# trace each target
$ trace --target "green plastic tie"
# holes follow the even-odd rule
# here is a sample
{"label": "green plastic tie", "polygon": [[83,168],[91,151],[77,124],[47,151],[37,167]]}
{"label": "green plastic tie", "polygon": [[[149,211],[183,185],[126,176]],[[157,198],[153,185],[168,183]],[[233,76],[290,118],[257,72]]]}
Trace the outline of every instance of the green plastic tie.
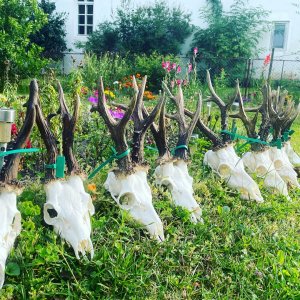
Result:
{"label": "green plastic tie", "polygon": [[4,157],[12,154],[23,153],[27,153],[38,152],[41,150],[38,148],[30,148],[28,149],[18,149],[6,151],[4,152],[0,152],[0,157]]}
{"label": "green plastic tie", "polygon": [[184,149],[188,150],[188,146],[186,145],[179,145],[175,147],[175,148],[171,150],[171,154],[174,155],[176,150],[180,149]]}
{"label": "green plastic tie", "polygon": [[129,149],[120,154],[118,154],[114,147],[111,147],[111,149],[113,153],[114,154],[110,157],[96,168],[94,170],[88,177],[88,179],[92,179],[96,174],[108,164],[112,162],[112,161],[116,159],[116,160],[120,160],[120,159],[125,157],[129,154],[131,150]]}
{"label": "green plastic tie", "polygon": [[56,169],[56,164],[55,163],[53,164],[45,164],[45,168],[50,169]]}

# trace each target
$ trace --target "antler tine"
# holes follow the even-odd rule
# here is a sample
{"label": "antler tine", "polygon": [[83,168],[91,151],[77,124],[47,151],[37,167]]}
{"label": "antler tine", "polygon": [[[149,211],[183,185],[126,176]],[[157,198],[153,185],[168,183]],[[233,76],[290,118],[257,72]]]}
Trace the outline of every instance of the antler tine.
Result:
{"label": "antler tine", "polygon": [[[25,119],[22,127],[20,131],[14,144],[13,149],[20,149],[24,148],[29,137],[35,122],[36,118],[36,111],[35,107],[37,103],[38,99],[38,88],[37,81],[33,80],[30,84],[30,92],[29,99],[27,103],[27,107]],[[5,183],[10,183],[17,178],[18,170],[20,159],[20,154],[13,154],[8,156],[5,164],[1,171],[0,180]]]}
{"label": "antler tine", "polygon": [[202,106],[202,95],[203,94],[199,93],[199,96],[196,110],[192,119],[190,123],[188,128],[186,140],[186,144],[188,144],[189,141],[195,127],[200,117],[200,114]]}
{"label": "antler tine", "polygon": [[257,133],[256,135],[255,126],[257,121],[258,115],[258,110],[256,113],[253,119],[251,121],[246,114],[244,107],[241,93],[239,85],[239,81],[237,79],[237,86],[236,84],[238,98],[239,102],[239,112],[236,114],[229,115],[231,116],[229,117],[236,118],[240,118],[243,123],[246,129],[248,137],[256,137]]}
{"label": "antler tine", "polygon": [[142,82],[141,86],[139,89],[135,78],[133,75],[133,86],[137,95],[137,102],[133,113],[140,121],[143,120],[142,108],[143,102],[143,98],[146,84],[147,80],[147,76],[144,76]]}
{"label": "antler tine", "polygon": [[165,82],[162,82],[163,89],[168,95],[171,100],[173,100],[177,107],[177,111],[176,113],[171,115],[172,114],[165,114],[168,118],[172,119],[178,122],[181,122],[181,118],[179,113],[179,109],[180,105],[178,103],[178,98],[173,95],[167,86]]}
{"label": "antler tine", "polygon": [[68,108],[66,104],[66,103],[63,90],[61,85],[59,81],[57,83],[59,95],[60,109],[61,114],[64,115],[64,114],[66,115],[70,115]]}
{"label": "antler tine", "polygon": [[206,77],[208,86],[212,96],[213,97],[209,100],[214,102],[221,108],[226,106],[224,102],[222,100],[217,94],[214,89],[211,81],[211,78],[209,70],[207,70],[207,75]]}
{"label": "antler tine", "polygon": [[[213,147],[216,148],[217,148],[223,145],[223,141],[209,128],[205,125],[201,119],[201,115],[202,99],[201,100],[200,107],[199,116],[197,120],[196,125],[203,134],[213,143]],[[193,118],[193,113],[187,109],[185,109],[185,115],[189,116],[187,117]]]}
{"label": "antler tine", "polygon": [[63,154],[66,159],[66,163],[69,174],[75,174],[79,172],[79,165],[73,153],[74,134],[76,125],[79,115],[80,98],[78,94],[75,95],[74,108],[73,116],[71,116],[66,103],[63,90],[59,81],[58,83],[59,97],[60,107],[60,111],[62,119],[63,128],[62,133],[62,142]]}
{"label": "antler tine", "polygon": [[[135,117],[133,118],[134,122],[134,128],[132,156],[132,161],[135,163],[143,163],[144,157],[144,140],[146,131],[153,122],[166,100],[165,97],[160,97],[159,101],[155,107],[150,114],[144,112],[144,119],[143,117],[143,102],[142,102],[144,90],[146,83],[146,79],[144,78],[142,86],[139,90],[139,95],[141,103],[139,107],[135,108],[134,115]],[[140,114],[141,118],[136,116]],[[146,111],[145,107],[144,111]]]}
{"label": "antler tine", "polygon": [[104,90],[104,88],[103,79],[101,75],[99,82],[98,93],[98,104],[97,109],[98,111],[101,115],[109,129],[111,129],[116,126],[118,122],[112,117],[110,113],[106,104],[106,100]]}

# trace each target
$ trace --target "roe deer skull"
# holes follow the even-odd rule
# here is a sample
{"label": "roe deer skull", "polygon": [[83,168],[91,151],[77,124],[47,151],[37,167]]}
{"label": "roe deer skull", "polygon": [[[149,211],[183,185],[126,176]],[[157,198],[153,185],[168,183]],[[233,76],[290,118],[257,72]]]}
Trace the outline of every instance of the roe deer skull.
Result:
{"label": "roe deer skull", "polygon": [[164,240],[163,225],[152,204],[152,197],[150,188],[147,182],[147,175],[145,170],[138,170],[134,173],[126,176],[122,175],[118,176],[113,172],[109,172],[104,186],[110,193],[121,209],[126,210],[132,217],[135,220],[146,227],[151,236],[160,242]]}
{"label": "roe deer skull", "polygon": [[199,205],[196,201],[194,197],[194,193],[192,185],[193,183],[193,178],[189,175],[187,165],[185,161],[182,160],[172,161],[160,165],[156,167],[155,172],[156,184],[163,185],[167,186],[171,193],[175,205],[185,208],[190,212],[191,216],[192,223],[203,222],[202,217],[202,211]]}
{"label": "roe deer skull", "polygon": [[293,166],[290,161],[284,148],[279,149],[275,147],[271,147],[269,150],[270,157],[274,164],[276,170],[281,177],[286,183],[299,188],[300,186],[298,182],[297,175],[296,171],[294,170]]}
{"label": "roe deer skull", "polygon": [[284,143],[284,149],[292,165],[297,166],[299,166],[300,164],[300,157],[294,150],[290,142],[291,141],[288,141]]}
{"label": "roe deer skull", "polygon": [[17,196],[15,192],[4,192],[6,191],[0,193],[0,218],[1,222],[0,231],[0,290],[4,284],[5,272],[5,266],[6,260],[17,236],[20,234],[21,228],[21,215],[16,206],[17,201],[15,196]]}
{"label": "roe deer skull", "polygon": [[48,183],[45,187],[47,200],[44,206],[44,219],[46,223],[53,226],[55,231],[73,247],[76,256],[79,260],[79,255],[80,251],[84,256],[88,251],[93,258],[94,252],[90,236],[91,234],[91,224],[90,217],[95,212],[90,195],[85,192],[81,178],[78,176],[70,176],[70,178],[66,181],[55,180]]}
{"label": "roe deer skull", "polygon": [[287,186],[276,170],[275,166],[270,158],[269,149],[264,149],[264,151],[260,151],[256,152],[253,151],[245,153],[243,157],[243,161],[246,167],[250,173],[254,173],[263,178],[264,180],[264,185],[268,188],[273,189],[279,193],[289,198]]}
{"label": "roe deer skull", "polygon": [[205,153],[204,159],[204,163],[208,165],[222,178],[226,181],[229,186],[239,191],[242,199],[250,200],[254,200],[258,202],[264,202],[257,184],[246,172],[244,168],[243,160],[236,154],[232,144],[230,144],[225,147],[215,151],[211,150]]}

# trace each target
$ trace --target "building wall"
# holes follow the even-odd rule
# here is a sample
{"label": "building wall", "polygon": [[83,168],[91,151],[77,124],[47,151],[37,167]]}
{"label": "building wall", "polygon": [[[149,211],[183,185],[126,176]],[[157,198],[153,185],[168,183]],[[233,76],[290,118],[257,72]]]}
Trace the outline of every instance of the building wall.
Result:
{"label": "building wall", "polygon": [[[292,1],[278,0],[248,0],[249,6],[259,6],[271,12],[267,21],[276,22],[289,22],[286,47],[282,50],[277,48],[275,51],[275,58],[280,59],[300,59],[300,37],[299,33],[300,23],[300,16],[297,12],[295,6],[292,5]],[[55,0],[57,11],[68,13],[66,25],[67,35],[67,43],[71,53],[73,52],[77,53],[83,51],[75,47],[74,43],[77,41],[85,42],[88,36],[83,35],[78,35],[78,0]],[[129,5],[133,6],[147,4],[154,2],[150,0],[94,0],[94,22],[93,26],[95,31],[98,24],[106,20],[112,20],[114,16],[117,7],[124,5]],[[206,0],[165,0],[171,6],[179,6],[184,10],[192,13],[192,23],[198,26],[205,26],[199,16],[199,9],[205,5]],[[271,52],[271,42],[273,29],[270,25],[270,30],[264,34],[258,46],[262,52],[257,53],[257,57],[264,57]],[[193,46],[189,43],[193,39],[189,38],[183,48],[182,53],[184,53]],[[226,11],[234,1],[232,0],[223,0],[223,6]],[[65,62],[65,66],[70,66],[70,54],[67,62]]]}

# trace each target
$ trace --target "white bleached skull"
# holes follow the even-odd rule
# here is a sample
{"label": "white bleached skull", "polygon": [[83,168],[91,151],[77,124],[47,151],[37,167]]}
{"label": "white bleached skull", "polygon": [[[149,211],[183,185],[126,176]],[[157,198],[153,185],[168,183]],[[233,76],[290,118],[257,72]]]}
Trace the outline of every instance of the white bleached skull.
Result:
{"label": "white bleached skull", "polygon": [[60,180],[56,180],[49,183],[45,186],[46,194],[46,202],[44,206],[44,219],[46,223],[53,226],[55,231],[73,247],[76,256],[79,260],[79,253],[85,256],[88,251],[93,258],[94,252],[92,242],[90,237],[91,233],[91,223],[90,218],[95,212],[93,204],[90,195],[85,192],[82,179],[78,176],[70,176],[68,180],[64,181]]}
{"label": "white bleached skull", "polygon": [[258,202],[264,202],[260,192],[259,188],[257,184],[246,172],[244,167],[243,160],[236,154],[232,144],[225,147],[215,151],[210,150],[205,153],[204,160],[204,164],[208,165],[222,178],[227,182],[228,186],[235,189],[239,191],[242,199],[250,200],[254,200]]}
{"label": "white bleached skull", "polygon": [[295,187],[300,187],[299,182],[298,184],[297,174],[292,165],[288,157],[284,148],[279,149],[275,147],[271,147],[269,150],[270,157],[274,164],[276,170],[283,180],[288,184]]}
{"label": "white bleached skull", "polygon": [[290,142],[291,141],[288,141],[284,143],[284,149],[289,159],[289,160],[293,166],[300,166],[300,157],[294,150]]}
{"label": "white bleached skull", "polygon": [[256,152],[248,152],[243,155],[243,161],[247,169],[250,173],[254,173],[258,176],[264,179],[264,186],[270,189],[274,190],[283,195],[289,198],[288,193],[287,185],[277,172],[275,166],[270,158],[269,149],[265,149],[264,151]]}
{"label": "white bleached skull", "polygon": [[126,176],[116,176],[114,172],[109,172],[106,182],[104,184],[105,188],[110,192],[113,198],[121,208],[127,211],[132,217],[136,221],[144,225],[152,237],[154,237],[159,242],[164,240],[163,225],[152,204],[152,196],[150,188],[147,182],[147,175],[145,170],[138,170],[134,173]]}
{"label": "white bleached skull", "polygon": [[21,229],[21,215],[16,206],[17,200],[17,196],[15,192],[4,192],[6,191],[0,193],[0,220],[1,224],[0,229],[0,290],[4,284],[5,274],[5,266],[6,260],[13,246],[14,242],[16,238],[20,233]]}
{"label": "white bleached skull", "polygon": [[167,186],[171,193],[175,205],[183,207],[187,209],[191,214],[191,221],[194,223],[203,222],[202,217],[202,211],[199,205],[196,201],[194,197],[194,193],[192,185],[193,183],[193,178],[189,175],[187,166],[186,162],[182,160],[179,160],[175,162],[168,162],[163,164],[156,167],[155,172],[156,184],[163,185]]}

